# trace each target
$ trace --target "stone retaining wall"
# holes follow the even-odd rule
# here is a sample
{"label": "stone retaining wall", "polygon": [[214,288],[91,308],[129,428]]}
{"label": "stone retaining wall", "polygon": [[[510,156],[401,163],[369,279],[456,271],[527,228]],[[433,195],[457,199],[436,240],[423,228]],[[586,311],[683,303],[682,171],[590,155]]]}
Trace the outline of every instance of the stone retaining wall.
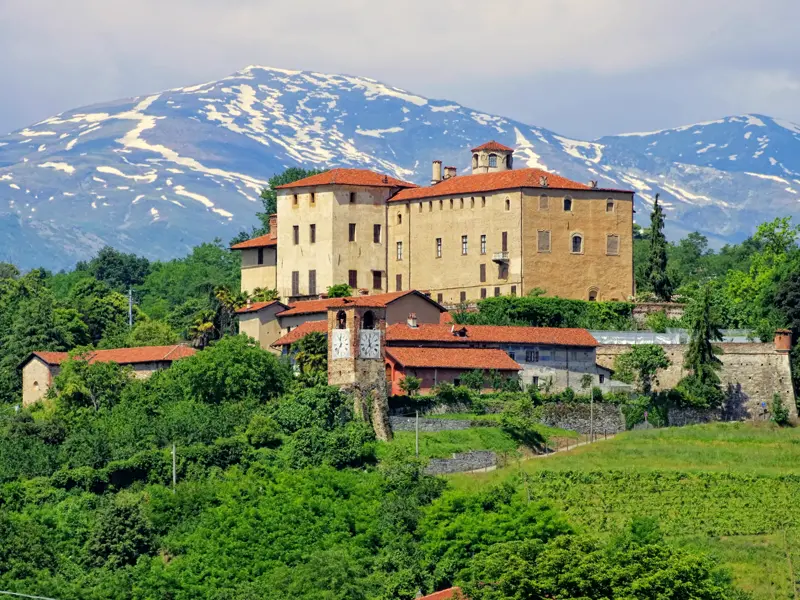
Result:
{"label": "stone retaining wall", "polygon": [[425,470],[427,474],[435,475],[482,470],[494,470],[497,466],[497,456],[495,452],[489,451],[469,451],[471,452],[454,453],[450,459],[434,458],[430,459],[429,463]]}
{"label": "stone retaining wall", "polygon": [[[590,434],[592,418],[590,404],[559,404],[546,404],[542,406],[542,413],[541,422],[545,425],[578,432],[584,434]],[[598,434],[622,432],[626,429],[624,416],[619,408],[615,405],[594,403],[594,432]]]}
{"label": "stone retaining wall", "polygon": [[[471,428],[471,421],[463,419],[441,419],[419,418],[419,432],[434,432],[458,430],[464,430]],[[415,431],[415,417],[411,417],[389,416],[389,422],[393,431]]]}

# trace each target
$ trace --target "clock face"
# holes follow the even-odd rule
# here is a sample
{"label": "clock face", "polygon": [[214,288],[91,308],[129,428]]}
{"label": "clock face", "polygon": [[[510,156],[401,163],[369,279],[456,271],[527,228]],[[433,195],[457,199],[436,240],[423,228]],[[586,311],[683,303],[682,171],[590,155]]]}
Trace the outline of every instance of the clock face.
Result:
{"label": "clock face", "polygon": [[360,337],[360,357],[364,359],[380,359],[380,330],[362,330]]}
{"label": "clock face", "polygon": [[350,340],[349,331],[347,330],[333,329],[332,346],[332,358],[335,359],[350,358]]}

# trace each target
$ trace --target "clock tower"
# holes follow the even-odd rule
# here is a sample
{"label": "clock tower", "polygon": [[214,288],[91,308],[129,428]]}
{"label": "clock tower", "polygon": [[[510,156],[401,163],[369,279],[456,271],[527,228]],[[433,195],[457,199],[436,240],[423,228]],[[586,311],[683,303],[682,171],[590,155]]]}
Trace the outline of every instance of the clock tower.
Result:
{"label": "clock tower", "polygon": [[385,308],[359,306],[358,299],[344,299],[343,303],[328,309],[328,384],[338,386],[354,397],[354,413],[372,424],[377,438],[386,442],[392,435],[388,420],[388,402],[385,369],[385,347],[386,319]]}

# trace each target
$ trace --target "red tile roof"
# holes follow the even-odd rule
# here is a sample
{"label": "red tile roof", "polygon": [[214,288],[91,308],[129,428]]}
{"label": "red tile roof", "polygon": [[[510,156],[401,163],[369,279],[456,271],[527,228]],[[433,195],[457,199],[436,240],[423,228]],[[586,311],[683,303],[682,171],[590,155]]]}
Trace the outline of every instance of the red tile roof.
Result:
{"label": "red tile roof", "polygon": [[[420,324],[415,329],[404,323],[387,326],[387,342],[467,343],[489,343],[534,344],[580,347],[596,347],[600,344],[586,329],[472,325],[463,326],[455,324],[451,325]],[[460,336],[453,333],[465,329],[466,335]]]}
{"label": "red tile roof", "polygon": [[392,187],[411,188],[418,187],[414,184],[364,169],[354,169],[336,168],[319,174],[313,175],[291,183],[278,186],[275,189],[287,189],[291,188],[338,184],[345,185],[377,187]]}
{"label": "red tile roof", "polygon": [[277,237],[272,231],[271,233],[235,244],[229,248],[233,250],[240,250],[267,247],[277,246]]}
{"label": "red tile roof", "polygon": [[429,595],[422,597],[416,600],[449,600],[462,597],[455,594],[460,594],[461,590],[459,587],[453,587],[443,590],[439,591]]}
{"label": "red tile roof", "polygon": [[307,335],[314,332],[324,333],[327,334],[327,329],[328,323],[326,318],[325,320],[309,321],[305,322],[293,329],[288,333],[280,338],[271,345],[275,347],[290,345],[298,341]]}
{"label": "red tile roof", "polygon": [[[115,362],[121,364],[133,364],[153,362],[170,362],[194,355],[196,350],[184,345],[173,345],[169,346],[161,346],[126,348],[103,350],[89,350],[85,356],[89,363],[104,362]],[[34,356],[38,357],[49,365],[58,365],[70,358],[68,352],[54,352],[40,351],[32,353],[26,363]]]}
{"label": "red tile roof", "polygon": [[514,150],[513,148],[503,145],[493,140],[470,150],[474,152],[485,150],[488,151],[498,151],[513,152]]}
{"label": "red tile roof", "polygon": [[439,308],[443,313],[446,309],[422,293],[415,290],[408,290],[399,292],[343,298],[331,298],[316,300],[299,301],[290,304],[288,310],[278,313],[280,317],[326,312],[331,308],[336,308],[350,306],[384,308],[393,301],[411,294],[417,295],[424,298]]}
{"label": "red tile roof", "polygon": [[238,314],[257,312],[267,307],[277,304],[283,307],[285,310],[288,306],[276,300],[272,301],[264,302],[254,302],[249,305],[246,305],[234,311]]}
{"label": "red tile roof", "polygon": [[388,347],[385,354],[404,367],[419,368],[444,368],[464,370],[473,369],[480,369],[510,371],[518,371],[521,367],[502,350],[498,349],[439,348]]}
{"label": "red tile roof", "polygon": [[[487,173],[456,176],[442,181],[432,186],[401,190],[391,198],[388,202],[397,202],[425,198],[441,197],[478,194],[509,189],[532,188],[568,190],[619,191],[626,190],[612,190],[601,188],[595,188],[540,169],[529,168]],[[548,183],[546,188],[541,185],[541,177],[547,177]]]}

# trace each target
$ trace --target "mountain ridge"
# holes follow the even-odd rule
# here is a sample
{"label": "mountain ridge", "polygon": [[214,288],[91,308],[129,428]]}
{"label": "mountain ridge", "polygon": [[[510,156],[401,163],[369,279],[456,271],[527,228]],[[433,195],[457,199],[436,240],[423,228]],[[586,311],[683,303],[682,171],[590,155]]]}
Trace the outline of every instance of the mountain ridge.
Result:
{"label": "mountain ridge", "polygon": [[465,107],[451,100],[427,98],[370,78],[273,68],[253,65],[222,79],[66,111],[0,138],[0,236],[0,261],[11,261],[26,269],[41,265],[55,269],[68,267],[107,244],[155,259],[184,255],[193,245],[218,238],[226,241],[257,223],[258,195],[270,176],[292,166],[321,169],[336,167],[368,168],[423,185],[430,179],[430,160],[440,159],[468,173],[471,147],[493,139],[515,148],[515,165],[543,168],[584,183],[594,178],[607,187],[627,187],[636,191],[638,217],[643,224],[655,193],[660,193],[667,212],[668,233],[674,238],[697,229],[717,243],[743,240],[760,222],[784,215],[800,216],[800,126],[764,115],[741,115],[651,132],[634,132],[580,141],[540,127]]}

